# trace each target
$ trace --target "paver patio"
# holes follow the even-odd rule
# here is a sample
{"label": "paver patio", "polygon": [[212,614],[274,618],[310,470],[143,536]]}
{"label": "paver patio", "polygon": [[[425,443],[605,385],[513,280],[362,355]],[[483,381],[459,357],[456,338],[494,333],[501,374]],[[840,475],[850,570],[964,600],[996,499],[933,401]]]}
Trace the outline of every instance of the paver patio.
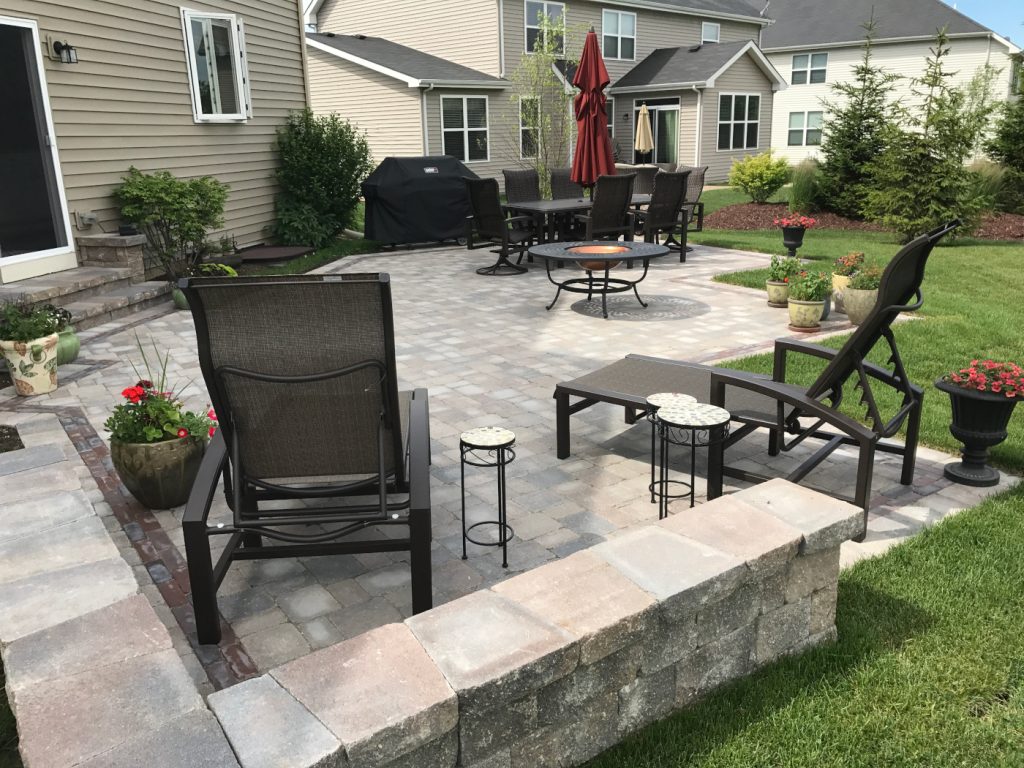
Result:
{"label": "paver patio", "polygon": [[[555,293],[539,263],[521,277],[480,277],[472,271],[492,258],[487,252],[445,248],[350,257],[321,271],[390,272],[394,298],[398,370],[402,385],[428,387],[433,458],[432,472],[434,596],[435,606],[597,543],[637,523],[655,520],[657,507],[643,502],[649,478],[650,432],[645,422],[627,428],[621,410],[601,405],[574,416],[571,459],[555,459],[553,386],[632,352],[706,362],[766,350],[776,337],[789,335],[786,312],[768,307],[761,292],[711,282],[713,274],[764,265],[768,256],[698,246],[683,265],[672,256],[654,265],[640,292],[651,306],[643,311],[630,295],[616,296],[609,321],[589,313],[581,296],[564,296],[551,312],[543,309]],[[138,361],[136,337],[170,351],[170,381],[191,382],[183,394],[190,407],[201,409],[207,402],[195,354],[194,332],[189,313],[160,309],[84,332],[80,360],[61,369],[61,385],[53,395],[21,400],[9,389],[0,395],[0,423],[16,424],[27,450],[0,456],[0,548],[17,554],[17,563],[0,556],[0,621],[6,641],[53,625],[75,614],[76,588],[101,583],[105,605],[135,591],[113,567],[119,552],[162,621],[200,693],[204,694],[410,614],[409,571],[401,553],[237,563],[220,589],[220,609],[232,628],[221,648],[194,648],[186,634],[190,626],[179,510],[147,513],[124,496],[108,463],[95,450],[105,438],[102,425],[123,388],[137,380],[129,361]],[[899,486],[899,460],[881,455],[876,461],[873,506],[867,540],[843,545],[843,563],[879,553],[924,526],[1009,485],[1011,477],[992,489],[972,489],[948,483],[940,470],[952,456],[922,448],[914,486]],[[469,560],[461,560],[458,434],[471,427],[493,424],[515,430],[517,459],[508,469],[509,520],[516,532],[505,571],[498,551],[469,545]],[[855,462],[852,452],[841,450],[806,480],[812,488],[851,491]],[[487,470],[467,470],[469,522],[494,518],[494,475]],[[768,460],[763,441],[748,440],[728,458],[783,471],[801,461],[801,452]],[[71,595],[30,605],[22,596],[42,587]],[[676,501],[674,515],[699,515],[703,489],[698,478],[698,506],[692,512]],[[825,331],[848,329],[843,315],[833,315]],[[22,565],[34,562],[45,564],[31,574]]]}

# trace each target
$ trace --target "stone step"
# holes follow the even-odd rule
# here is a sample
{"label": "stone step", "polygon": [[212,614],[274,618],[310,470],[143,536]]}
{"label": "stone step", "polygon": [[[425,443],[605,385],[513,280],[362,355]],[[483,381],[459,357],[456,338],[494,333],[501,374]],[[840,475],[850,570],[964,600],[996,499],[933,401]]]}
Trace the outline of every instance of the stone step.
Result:
{"label": "stone step", "polygon": [[34,304],[50,303],[63,306],[83,298],[97,295],[116,287],[128,285],[131,274],[130,269],[117,267],[98,267],[82,266],[73,269],[28,279],[5,285],[0,285],[0,303],[12,302]]}
{"label": "stone step", "polygon": [[149,281],[140,283],[120,285],[88,297],[78,298],[64,305],[72,314],[74,327],[78,330],[82,330],[147,309],[158,304],[169,303],[170,285],[165,281]]}

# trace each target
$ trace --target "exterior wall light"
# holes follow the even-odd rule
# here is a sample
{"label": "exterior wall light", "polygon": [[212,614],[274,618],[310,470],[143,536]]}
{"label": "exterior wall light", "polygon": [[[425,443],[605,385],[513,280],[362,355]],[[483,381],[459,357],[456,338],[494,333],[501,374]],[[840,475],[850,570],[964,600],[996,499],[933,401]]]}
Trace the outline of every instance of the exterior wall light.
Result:
{"label": "exterior wall light", "polygon": [[76,49],[66,41],[54,41],[53,46],[54,52],[62,63],[67,64],[74,64],[78,63],[78,59]]}

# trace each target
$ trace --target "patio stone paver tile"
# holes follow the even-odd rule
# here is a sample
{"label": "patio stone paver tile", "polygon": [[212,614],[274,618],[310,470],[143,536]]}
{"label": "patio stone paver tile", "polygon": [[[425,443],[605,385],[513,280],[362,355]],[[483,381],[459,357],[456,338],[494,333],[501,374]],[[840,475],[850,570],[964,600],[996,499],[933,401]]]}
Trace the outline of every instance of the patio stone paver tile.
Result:
{"label": "patio stone paver tile", "polygon": [[310,649],[309,644],[295,626],[290,623],[283,623],[251,633],[245,639],[245,648],[260,669],[269,669],[308,654]]}
{"label": "patio stone paver tile", "polygon": [[98,517],[92,516],[55,527],[49,530],[0,543],[0,584],[8,583],[64,568],[118,557],[118,551],[102,521]]}
{"label": "patio stone paver tile", "polygon": [[0,541],[18,538],[33,533],[45,531],[52,528],[95,515],[93,507],[85,493],[79,489],[70,490],[56,490],[46,497],[45,503],[41,503],[37,498],[11,503],[6,501],[0,505]]}
{"label": "patio stone paver tile", "polygon": [[298,622],[306,622],[339,609],[340,605],[328,591],[318,583],[287,593],[279,599],[279,605],[291,621]]}

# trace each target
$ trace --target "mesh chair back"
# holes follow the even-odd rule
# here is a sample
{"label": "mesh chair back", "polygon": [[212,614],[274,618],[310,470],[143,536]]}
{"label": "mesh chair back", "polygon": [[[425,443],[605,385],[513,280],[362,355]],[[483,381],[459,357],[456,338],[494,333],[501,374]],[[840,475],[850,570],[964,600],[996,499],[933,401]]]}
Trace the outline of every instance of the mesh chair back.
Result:
{"label": "mesh chair back", "polygon": [[538,172],[534,169],[526,169],[524,170],[503,170],[506,197],[509,203],[540,200],[541,196]]}
{"label": "mesh chair back", "polygon": [[809,388],[807,394],[811,397],[817,398],[841,387],[855,371],[858,363],[864,359],[902,311],[915,309],[920,305],[910,306],[910,302],[918,295],[923,280],[926,262],[933,248],[940,239],[958,226],[960,222],[952,222],[915,239],[903,247],[888,264],[882,275],[875,305],[871,312]]}
{"label": "mesh chair back", "polygon": [[492,178],[478,179],[464,178],[467,186],[474,223],[477,231],[481,237],[486,239],[501,240],[507,232],[506,218],[501,206],[497,181]]}
{"label": "mesh chair back", "polygon": [[593,194],[593,203],[590,213],[592,224],[592,230],[596,233],[620,229],[625,225],[626,217],[631,201],[633,186],[635,178],[633,174],[609,176],[603,175],[598,177]]}
{"label": "mesh chair back", "polygon": [[238,447],[236,473],[250,480],[379,476],[382,460],[385,476],[404,481],[389,277],[385,274],[190,278],[180,281],[195,320],[200,366],[228,446]]}
{"label": "mesh chair back", "polygon": [[689,171],[671,173],[660,172],[654,177],[652,197],[646,212],[645,223],[648,229],[663,229],[673,227],[677,222],[684,198]]}
{"label": "mesh chair back", "polygon": [[654,165],[639,165],[632,168],[631,172],[636,174],[633,191],[634,194],[653,194],[655,176],[659,172],[659,168]]}
{"label": "mesh chair back", "polygon": [[582,199],[584,195],[583,187],[576,183],[571,181],[571,168],[559,168],[551,171],[550,180],[553,199]]}
{"label": "mesh chair back", "polygon": [[677,166],[676,171],[689,171],[690,173],[687,184],[686,194],[684,200],[684,204],[692,205],[698,202],[703,191],[705,176],[708,166],[700,167],[693,167]]}

